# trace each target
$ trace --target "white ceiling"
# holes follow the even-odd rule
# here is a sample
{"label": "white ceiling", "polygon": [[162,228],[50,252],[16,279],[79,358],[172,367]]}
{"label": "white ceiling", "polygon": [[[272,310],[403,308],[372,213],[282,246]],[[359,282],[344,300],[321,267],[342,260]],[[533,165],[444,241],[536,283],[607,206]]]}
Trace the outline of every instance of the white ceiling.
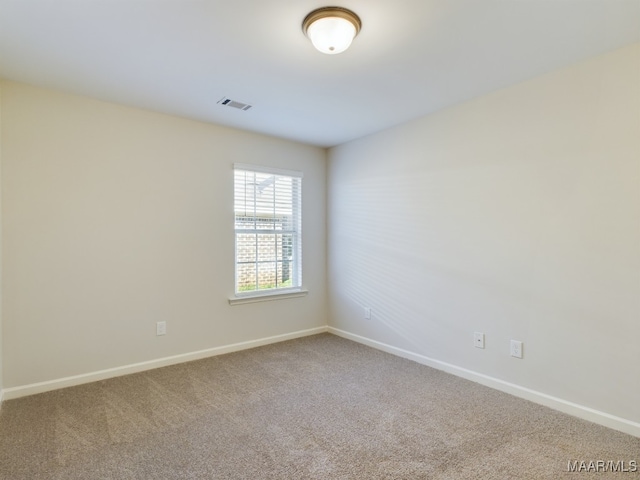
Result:
{"label": "white ceiling", "polygon": [[[622,46],[640,41],[640,0],[319,0],[0,0],[0,77],[101,99],[285,138],[320,146],[334,146]],[[363,30],[346,53],[330,56],[315,51],[300,29],[303,18],[314,8],[335,4],[354,10],[362,18]],[[216,104],[224,96],[254,106],[245,112]]]}

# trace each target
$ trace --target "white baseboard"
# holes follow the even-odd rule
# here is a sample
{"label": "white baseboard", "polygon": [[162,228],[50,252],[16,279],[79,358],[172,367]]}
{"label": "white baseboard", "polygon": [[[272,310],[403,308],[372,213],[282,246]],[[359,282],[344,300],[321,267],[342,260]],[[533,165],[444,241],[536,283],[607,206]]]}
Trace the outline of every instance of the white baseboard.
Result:
{"label": "white baseboard", "polygon": [[0,389],[0,409],[3,401],[59,389],[153,369],[257,347],[326,332],[360,343],[475,382],[592,422],[635,436],[640,438],[640,423],[635,422],[533,390],[444,362],[332,327],[324,326],[305,330],[188,353],[94,372],[16,387]]}
{"label": "white baseboard", "polygon": [[109,369],[37,383],[3,389],[0,393],[0,400],[3,393],[5,400],[13,399],[35,394],[107,379],[162,367],[253,348],[298,338],[328,332],[328,327],[324,326],[315,328],[223,346],[158,359]]}
{"label": "white baseboard", "polygon": [[332,327],[328,327],[328,332],[336,335],[416,362],[475,382],[495,389],[551,408],[585,420],[635,436],[640,438],[640,423],[635,422],[555,397],[511,383],[428,357]]}

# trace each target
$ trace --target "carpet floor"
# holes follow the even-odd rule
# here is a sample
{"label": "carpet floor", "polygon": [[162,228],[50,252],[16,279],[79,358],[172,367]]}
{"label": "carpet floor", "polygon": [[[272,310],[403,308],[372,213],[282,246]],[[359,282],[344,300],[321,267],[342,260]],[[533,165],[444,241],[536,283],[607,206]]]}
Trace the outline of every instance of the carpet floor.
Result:
{"label": "carpet floor", "polygon": [[640,462],[640,438],[623,434],[330,334],[323,334],[4,402],[0,414],[0,480],[120,479],[124,480],[219,479],[372,479],[485,479],[640,478],[639,472],[570,472],[582,462],[601,461],[626,462],[615,467],[633,470],[631,461]]}

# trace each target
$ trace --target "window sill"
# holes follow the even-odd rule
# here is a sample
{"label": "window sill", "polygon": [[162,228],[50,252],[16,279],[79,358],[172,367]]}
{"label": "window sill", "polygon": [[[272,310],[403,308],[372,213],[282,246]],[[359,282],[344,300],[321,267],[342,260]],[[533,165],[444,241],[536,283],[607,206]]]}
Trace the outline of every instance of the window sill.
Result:
{"label": "window sill", "polygon": [[300,297],[306,296],[308,294],[308,290],[299,290],[295,291],[290,291],[274,293],[260,294],[256,294],[237,297],[229,298],[229,304],[233,306],[243,304],[261,302],[277,300]]}

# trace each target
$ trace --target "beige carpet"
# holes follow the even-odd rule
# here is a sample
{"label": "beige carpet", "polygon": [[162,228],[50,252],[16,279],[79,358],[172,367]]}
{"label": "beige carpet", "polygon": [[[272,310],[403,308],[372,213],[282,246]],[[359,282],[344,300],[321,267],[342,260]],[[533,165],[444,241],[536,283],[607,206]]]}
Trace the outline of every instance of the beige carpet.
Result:
{"label": "beige carpet", "polygon": [[321,335],[5,402],[0,413],[0,478],[13,480],[60,479],[253,479],[487,479],[640,478],[640,473],[568,473],[568,461],[640,461],[640,439],[610,430],[329,334]]}

